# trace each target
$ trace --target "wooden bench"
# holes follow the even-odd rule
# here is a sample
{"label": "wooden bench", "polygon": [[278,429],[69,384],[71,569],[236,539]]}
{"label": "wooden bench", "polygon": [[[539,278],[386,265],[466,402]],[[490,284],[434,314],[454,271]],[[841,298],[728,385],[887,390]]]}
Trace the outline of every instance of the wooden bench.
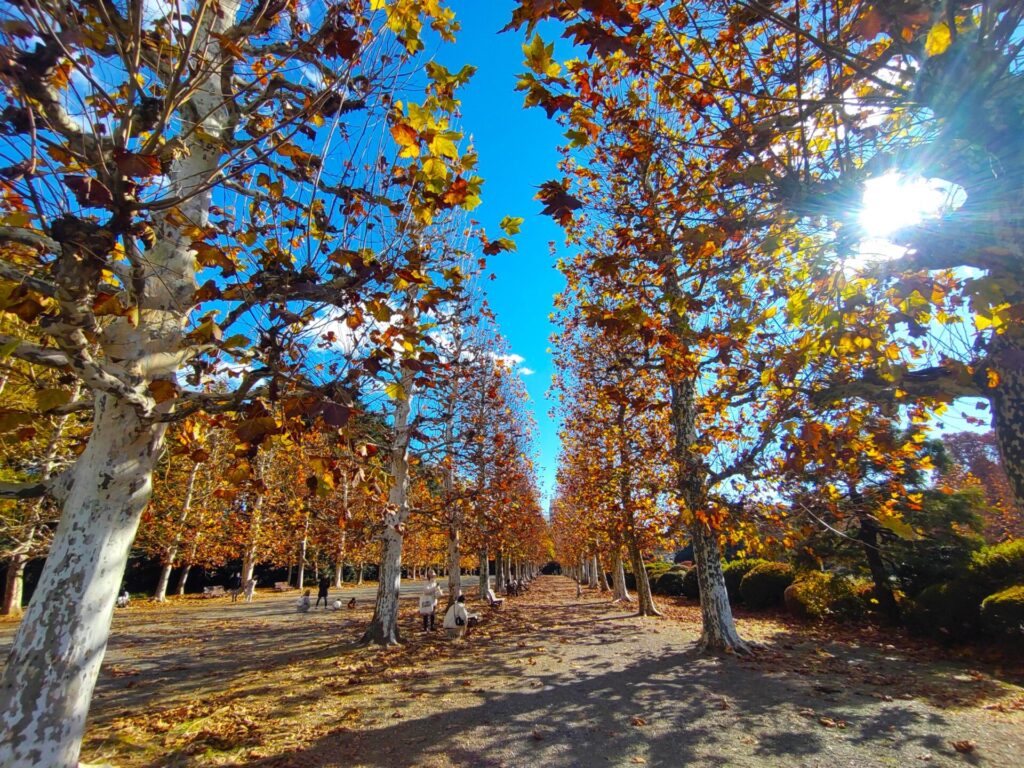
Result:
{"label": "wooden bench", "polygon": [[292,587],[289,582],[275,582],[273,587],[275,591],[281,592],[290,590]]}
{"label": "wooden bench", "polygon": [[203,592],[204,597],[212,598],[213,597],[223,597],[227,595],[224,587],[219,585],[215,586],[204,587]]}
{"label": "wooden bench", "polygon": [[489,588],[486,592],[486,596],[489,606],[494,609],[501,609],[501,608],[505,599],[496,597],[492,589]]}

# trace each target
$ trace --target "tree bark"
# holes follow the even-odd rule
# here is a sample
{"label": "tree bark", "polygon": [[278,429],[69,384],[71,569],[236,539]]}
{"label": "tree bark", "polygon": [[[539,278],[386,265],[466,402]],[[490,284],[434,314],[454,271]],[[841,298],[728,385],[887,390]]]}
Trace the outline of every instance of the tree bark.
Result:
{"label": "tree bark", "polygon": [[607,580],[607,576],[601,564],[600,559],[596,553],[594,556],[594,566],[598,576],[598,583],[600,590],[602,593],[610,591],[610,587]]}
{"label": "tree bark", "polygon": [[26,552],[18,552],[12,556],[8,562],[6,570],[5,585],[3,604],[0,615],[20,616],[22,612],[22,605],[24,590],[24,572],[25,566],[30,559]]}
{"label": "tree bark", "polygon": [[341,588],[343,584],[343,575],[347,530],[343,528],[341,534],[341,539],[337,553],[334,578],[334,588]]}
{"label": "tree bark", "polygon": [[613,587],[614,602],[619,602],[632,603],[632,598],[628,592],[625,581],[624,567],[622,561],[620,547],[617,545],[613,547],[612,565]]}
{"label": "tree bark", "polygon": [[879,547],[879,526],[874,520],[862,514],[859,518],[859,527],[857,538],[863,548],[872,578],[874,589],[874,596],[878,600],[880,610],[887,620],[895,624],[900,622],[900,610],[891,588],[888,575]]}
{"label": "tree bark", "polygon": [[[402,570],[402,553],[405,525],[408,518],[408,488],[411,394],[413,387],[413,371],[403,366],[401,373],[402,394],[395,400],[394,435],[391,449],[390,468],[392,483],[389,493],[389,504],[384,519],[382,554],[379,572],[379,581],[373,617],[361,640],[363,644],[395,645],[401,642],[398,624],[398,610]],[[407,322],[411,322],[411,310],[405,313]]]}
{"label": "tree bark", "polygon": [[197,473],[200,466],[199,462],[194,462],[187,483],[185,497],[183,501],[182,510],[176,524],[174,538],[172,542],[165,551],[160,575],[154,595],[156,601],[163,603],[166,599],[166,592],[183,535],[183,527],[189,518]]}
{"label": "tree bark", "polygon": [[480,550],[479,557],[479,564],[480,562],[478,583],[479,589],[479,597],[486,600],[489,587],[489,563],[488,552],[486,547]]}
{"label": "tree bark", "polygon": [[998,374],[998,385],[991,390],[990,402],[993,414],[993,426],[1002,462],[1019,510],[1024,510],[1024,348],[1008,333],[998,336],[992,345],[993,370]]}
{"label": "tree bark", "polygon": [[92,693],[105,650],[114,607],[134,535],[151,490],[151,474],[166,429],[163,424],[142,423],[132,406],[104,392],[97,396],[93,432],[73,471],[73,482],[37,588],[15,638],[0,686],[2,705],[0,728],[7,736],[0,746],[0,765],[76,766]]}
{"label": "tree bark", "polygon": [[447,562],[448,570],[448,606],[462,593],[461,580],[461,549],[460,530],[457,522],[451,522],[448,529],[448,558]]}
{"label": "tree bark", "polygon": [[654,603],[646,570],[645,571],[643,560],[635,534],[630,531],[627,535],[627,548],[630,555],[632,568],[635,575],[639,616],[658,616],[662,615]]}

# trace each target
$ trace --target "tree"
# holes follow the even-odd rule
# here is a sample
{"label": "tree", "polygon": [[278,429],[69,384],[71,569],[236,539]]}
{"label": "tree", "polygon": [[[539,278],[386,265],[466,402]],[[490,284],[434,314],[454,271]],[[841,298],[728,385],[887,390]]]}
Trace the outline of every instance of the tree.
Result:
{"label": "tree", "polygon": [[[438,4],[330,2],[306,18],[292,2],[198,1],[159,17],[145,4],[83,0],[59,5],[33,0],[5,8],[3,63],[4,125],[9,156],[0,206],[5,308],[33,325],[46,341],[4,337],[14,358],[66,370],[83,382],[78,407],[93,409],[93,428],[84,451],[67,471],[31,488],[50,492],[64,509],[40,583],[4,671],[1,763],[74,765],[127,553],[150,492],[151,478],[168,422],[201,410],[240,412],[252,447],[280,428],[258,399],[289,395],[339,426],[348,417],[352,399],[338,376],[317,382],[302,364],[307,328],[327,306],[349,311],[370,283],[395,284],[386,249],[409,216],[428,221],[434,211],[473,203],[480,184],[454,148],[452,132],[431,121],[416,127],[398,118],[391,100],[421,42],[418,35],[425,22],[450,40],[454,16]],[[230,363],[243,371],[230,393],[212,393],[195,387]],[[371,163],[358,161],[369,140],[376,143]],[[197,289],[197,275],[204,269],[220,270]],[[392,120],[389,142],[381,142],[381,121]],[[450,76],[444,69],[432,71],[435,82]]]}

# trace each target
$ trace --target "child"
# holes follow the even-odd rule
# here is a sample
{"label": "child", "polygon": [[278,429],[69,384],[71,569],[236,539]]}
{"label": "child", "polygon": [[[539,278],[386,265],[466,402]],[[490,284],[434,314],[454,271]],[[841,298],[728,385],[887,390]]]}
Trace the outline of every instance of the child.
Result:
{"label": "child", "polygon": [[436,575],[432,570],[427,573],[428,582],[424,587],[421,595],[419,599],[419,613],[423,619],[423,630],[427,631],[429,623],[429,628],[432,632],[435,627],[435,622],[436,608],[438,600],[443,594],[441,587],[436,582]]}
{"label": "child", "polygon": [[298,601],[297,606],[298,612],[308,612],[311,608],[311,590],[307,588]]}
{"label": "child", "polygon": [[456,639],[468,635],[469,627],[476,623],[479,618],[476,614],[469,614],[465,606],[465,599],[464,595],[459,595],[455,602],[450,606],[444,617],[443,625],[449,639]]}

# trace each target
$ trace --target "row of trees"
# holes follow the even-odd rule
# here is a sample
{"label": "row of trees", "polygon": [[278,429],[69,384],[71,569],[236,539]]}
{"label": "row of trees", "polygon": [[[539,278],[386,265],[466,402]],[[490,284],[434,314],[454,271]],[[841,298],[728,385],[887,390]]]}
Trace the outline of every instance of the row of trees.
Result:
{"label": "row of trees", "polygon": [[[445,531],[451,564],[460,564],[464,546],[533,561],[544,544],[520,383],[500,360],[501,346],[476,287],[483,259],[515,247],[509,237],[490,238],[465,215],[481,201],[475,154],[459,128],[457,91],[473,73],[419,60],[425,46],[452,41],[459,25],[442,3],[411,0],[191,0],[171,3],[23,0],[0,10],[0,131],[5,165],[0,171],[0,308],[3,312],[3,450],[4,544],[14,586],[25,559],[46,550],[46,564],[4,670],[0,765],[74,766],[124,567],[145,513],[142,543],[165,561],[163,592],[172,564],[240,556],[245,576],[259,560],[279,558],[270,541],[341,552],[348,533],[379,550],[380,586],[367,641],[397,642],[397,599],[405,535],[418,529]],[[506,218],[501,225],[511,237],[520,221]],[[155,477],[161,490],[148,511]]]}
{"label": "row of trees", "polygon": [[[990,410],[1010,492],[1001,498],[1002,535],[1019,532],[1024,480],[1020,430],[1022,329],[1019,248],[1019,139],[1008,127],[1021,119],[1019,43],[1021,9],[1017,4],[934,1],[889,8],[851,2],[566,2],[518,4],[510,27],[526,30],[525,65],[518,84],[529,106],[540,106],[566,129],[562,177],[545,184],[538,196],[578,250],[560,265],[569,285],[560,300],[564,429],[555,540],[570,561],[604,547],[612,560],[642,532],[691,541],[698,570],[706,649],[741,651],[720,566],[721,541],[795,544],[804,522],[836,528],[860,540],[879,600],[889,614],[897,612],[878,546],[883,537],[918,535],[908,520],[921,504],[920,488],[934,465],[924,427],[958,397],[977,396]],[[897,258],[865,264],[862,200],[869,182],[896,174],[940,180],[951,192],[937,216],[891,234]],[[587,52],[582,58],[556,62],[555,45],[534,33],[541,21]],[[636,567],[642,612],[652,611],[641,569]]]}

